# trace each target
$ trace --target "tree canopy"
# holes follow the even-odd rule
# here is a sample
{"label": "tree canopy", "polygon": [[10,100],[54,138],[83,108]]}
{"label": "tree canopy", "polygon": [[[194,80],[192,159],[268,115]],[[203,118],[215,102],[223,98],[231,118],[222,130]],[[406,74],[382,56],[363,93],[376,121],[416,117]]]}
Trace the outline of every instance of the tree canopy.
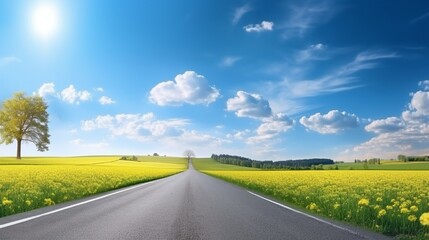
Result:
{"label": "tree canopy", "polygon": [[184,156],[188,158],[188,160],[189,160],[194,157],[195,157],[195,153],[191,150],[185,150],[183,154]]}
{"label": "tree canopy", "polygon": [[36,145],[38,151],[47,151],[50,143],[49,137],[48,120],[47,105],[41,96],[27,96],[23,93],[16,93],[12,98],[3,102],[0,112],[0,144],[10,144],[17,140],[17,159],[21,159],[21,142],[30,142]]}

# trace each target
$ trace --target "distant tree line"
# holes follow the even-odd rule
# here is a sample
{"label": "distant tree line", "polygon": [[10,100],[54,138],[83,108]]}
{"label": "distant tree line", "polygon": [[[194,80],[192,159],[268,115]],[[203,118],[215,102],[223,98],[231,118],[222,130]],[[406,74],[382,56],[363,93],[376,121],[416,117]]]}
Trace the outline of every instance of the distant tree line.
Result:
{"label": "distant tree line", "polygon": [[294,160],[272,161],[259,161],[244,157],[225,154],[221,154],[217,155],[216,154],[212,154],[211,158],[221,163],[235,165],[240,166],[257,168],[264,169],[288,169],[295,170],[302,169],[310,169],[321,170],[323,169],[323,165],[327,165],[334,164],[334,161],[331,159],[320,158],[304,159]]}
{"label": "distant tree line", "polygon": [[380,165],[381,163],[381,159],[379,158],[370,158],[372,159],[367,159],[363,160],[357,159],[354,160],[355,163],[359,163],[374,164],[374,165],[376,164]]}
{"label": "distant tree line", "polygon": [[429,161],[429,156],[408,156],[404,155],[400,154],[402,155],[398,155],[397,159],[400,161],[406,162],[423,161]]}

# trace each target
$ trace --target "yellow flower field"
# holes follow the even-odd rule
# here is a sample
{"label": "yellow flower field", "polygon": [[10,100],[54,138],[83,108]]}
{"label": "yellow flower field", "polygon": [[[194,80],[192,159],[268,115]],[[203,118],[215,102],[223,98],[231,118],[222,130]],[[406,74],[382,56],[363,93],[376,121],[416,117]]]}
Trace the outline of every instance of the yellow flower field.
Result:
{"label": "yellow flower field", "polygon": [[[38,159],[29,160],[26,162],[18,162],[19,165],[10,165],[10,159],[5,166],[5,160],[0,159],[0,217],[51,205],[118,188],[138,183],[145,182],[174,174],[186,170],[186,161],[179,159],[173,160],[166,158],[161,158],[157,161],[136,162],[128,161],[116,161],[118,157],[100,157],[96,158],[63,158],[54,159],[50,157],[48,160]],[[28,165],[33,161],[36,165]]]}
{"label": "yellow flower field", "polygon": [[395,235],[399,234],[425,236],[429,236],[429,171],[358,171],[353,171],[202,171],[209,174],[271,196],[286,202],[298,205],[310,211],[328,216],[337,219],[358,224],[389,235]]}

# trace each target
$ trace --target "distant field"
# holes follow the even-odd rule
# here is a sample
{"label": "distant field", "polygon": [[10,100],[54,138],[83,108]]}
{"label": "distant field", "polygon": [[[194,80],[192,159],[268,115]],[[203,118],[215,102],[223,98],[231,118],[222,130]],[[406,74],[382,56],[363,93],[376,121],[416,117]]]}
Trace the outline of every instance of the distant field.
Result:
{"label": "distant field", "polygon": [[197,170],[204,171],[260,171],[260,169],[255,168],[243,167],[234,165],[226,164],[222,164],[210,158],[197,158],[192,160],[193,165]]}
{"label": "distant field", "polygon": [[[207,174],[236,184],[249,189],[272,197],[284,202],[299,206],[309,211],[339,220],[353,223],[390,235],[410,236],[406,239],[427,239],[429,235],[429,171],[422,171],[408,170],[419,166],[413,163],[401,164],[384,164],[379,167],[395,167],[395,171],[389,170],[374,170],[370,171],[364,170],[303,170],[295,171],[291,170],[283,171],[251,171],[255,169],[223,164],[205,159],[196,159],[194,164],[196,168]],[[408,169],[403,171],[397,169]]]}
{"label": "distant field", "polygon": [[[380,165],[376,164],[367,164],[368,168],[368,170],[429,170],[429,162],[411,162],[389,161],[382,161]],[[365,166],[364,163],[340,163],[342,164],[337,164],[340,170],[365,170]],[[325,170],[327,167],[329,166],[325,166]]]}
{"label": "distant field", "polygon": [[20,161],[13,158],[0,158],[0,217],[9,215],[41,207],[55,204],[114,189],[148,181],[164,177],[181,172],[187,169],[187,160],[183,158],[161,157],[139,157],[138,161],[118,160],[121,156],[101,156],[89,157],[68,157],[24,158]]}

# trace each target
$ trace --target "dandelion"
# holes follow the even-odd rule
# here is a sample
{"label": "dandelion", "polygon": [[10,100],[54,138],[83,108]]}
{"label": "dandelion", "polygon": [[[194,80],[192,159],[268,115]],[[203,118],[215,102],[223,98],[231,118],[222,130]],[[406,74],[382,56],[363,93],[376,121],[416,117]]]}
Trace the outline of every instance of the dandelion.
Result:
{"label": "dandelion", "polygon": [[25,202],[26,205],[29,206],[32,204],[32,201],[27,199]]}
{"label": "dandelion", "polygon": [[386,211],[387,210],[383,209],[379,211],[377,215],[378,218],[380,218],[386,215]]}
{"label": "dandelion", "polygon": [[400,213],[404,214],[408,214],[410,211],[408,208],[404,207],[402,209],[401,207]]}
{"label": "dandelion", "polygon": [[44,205],[48,206],[55,205],[55,202],[50,198],[45,198],[44,201]]}
{"label": "dandelion", "polygon": [[418,218],[414,215],[410,215],[409,217],[408,215],[408,220],[411,222],[415,222],[417,219]]}
{"label": "dandelion", "polygon": [[387,205],[386,208],[388,210],[392,210],[393,208],[393,206],[389,205]]}
{"label": "dandelion", "polygon": [[384,200],[380,197],[377,197],[376,201],[378,202],[382,202]]}
{"label": "dandelion", "polygon": [[335,208],[333,209],[337,209],[341,206],[340,205],[339,203],[335,203],[333,207]]}
{"label": "dandelion", "polygon": [[358,203],[359,206],[368,206],[369,204],[369,200],[365,198],[363,198],[359,200]]}
{"label": "dandelion", "polygon": [[419,219],[421,224],[421,225],[425,226],[429,226],[429,212],[425,212],[427,213],[423,213],[420,217]]}
{"label": "dandelion", "polygon": [[410,210],[413,212],[417,212],[419,210],[417,206],[414,205],[410,207]]}
{"label": "dandelion", "polygon": [[313,211],[318,209],[318,207],[315,203],[311,203],[306,207],[309,209]]}
{"label": "dandelion", "polygon": [[2,204],[6,206],[14,204],[13,203],[13,201],[8,199],[5,197],[3,197]]}

